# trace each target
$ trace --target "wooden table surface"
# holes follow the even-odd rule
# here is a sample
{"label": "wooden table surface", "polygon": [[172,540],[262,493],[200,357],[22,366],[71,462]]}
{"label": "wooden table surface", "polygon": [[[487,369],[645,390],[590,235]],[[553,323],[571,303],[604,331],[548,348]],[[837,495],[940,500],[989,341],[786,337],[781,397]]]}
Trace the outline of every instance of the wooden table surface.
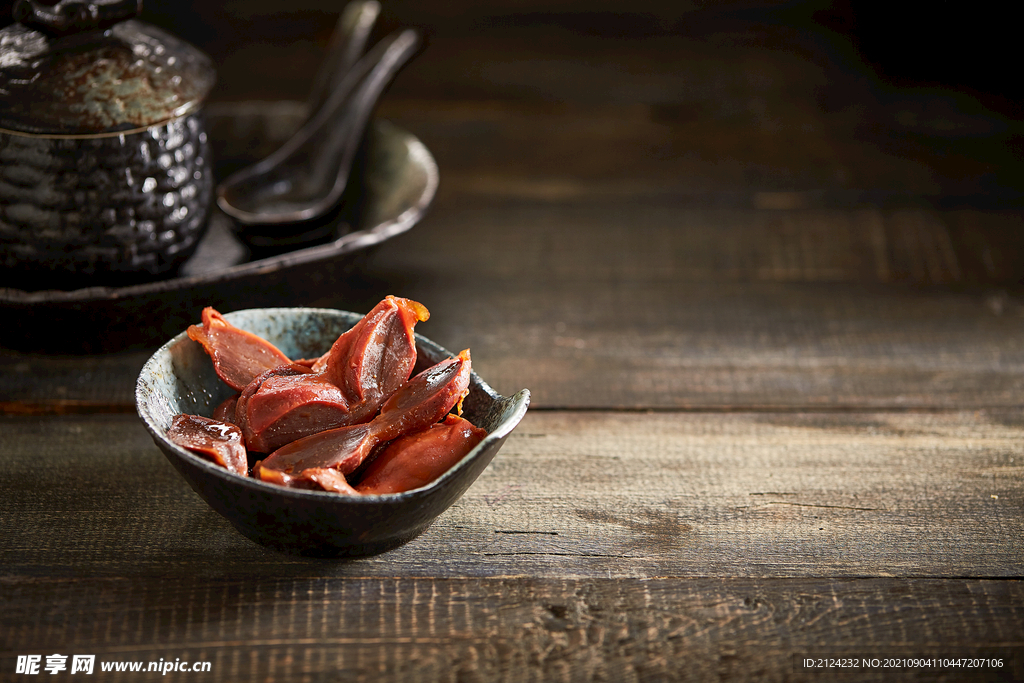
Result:
{"label": "wooden table surface", "polygon": [[[417,331],[451,349],[472,348],[474,368],[503,395],[530,388],[532,409],[473,488],[420,537],[388,554],[357,560],[308,559],[267,550],[243,538],[194,494],[156,448],[134,412],[134,380],[152,348],[83,356],[0,351],[0,680],[36,680],[15,672],[19,655],[96,655],[97,679],[166,680],[160,674],[102,674],[100,662],[209,661],[208,673],[172,672],[175,680],[288,681],[1024,680],[1024,248],[1020,121],[954,89],[895,87],[877,78],[843,36],[809,20],[795,29],[784,15],[707,9],[687,14],[640,2],[631,13],[611,2],[590,11],[507,0],[486,10],[458,1],[445,11],[398,3],[383,21],[423,27],[429,46],[397,80],[377,112],[423,139],[441,167],[441,189],[425,221],[386,244],[340,290],[295,292],[294,303],[364,312],[389,292],[418,300],[433,314]],[[222,170],[270,145],[296,118],[303,92],[334,19],[328,11],[249,17],[242,2],[218,10],[245,24],[257,38],[210,44],[224,84],[210,103],[211,135]],[[261,41],[283,16],[308,34]],[[807,658],[850,658],[859,668],[807,669]],[[962,668],[953,657],[982,658],[989,668]],[[242,139],[239,122],[264,122]],[[266,97],[243,78],[265,79]]]}

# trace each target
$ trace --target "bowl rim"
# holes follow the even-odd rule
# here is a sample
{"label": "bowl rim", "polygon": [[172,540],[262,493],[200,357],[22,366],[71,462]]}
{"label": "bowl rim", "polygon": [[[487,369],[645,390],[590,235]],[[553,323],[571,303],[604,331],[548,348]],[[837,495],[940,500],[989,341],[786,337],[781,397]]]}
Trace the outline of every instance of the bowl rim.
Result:
{"label": "bowl rim", "polygon": [[[508,397],[500,395],[479,376],[475,370],[471,370],[470,387],[480,389],[493,401],[511,401],[513,411],[491,432],[458,462],[432,481],[418,488],[396,493],[351,495],[344,493],[291,488],[268,483],[251,477],[238,475],[205,459],[170,441],[156,423],[145,394],[145,377],[153,373],[162,356],[169,356],[175,346],[187,342],[199,344],[189,338],[185,330],[166,342],[147,359],[136,381],[135,397],[137,414],[151,435],[161,446],[163,451],[198,466],[226,483],[241,486],[252,491],[278,495],[297,500],[341,502],[358,505],[374,505],[383,502],[398,502],[427,497],[433,490],[439,488],[493,445],[504,439],[519,424],[529,408],[531,392],[525,388]],[[223,314],[229,322],[246,314],[257,313],[317,316],[326,316],[351,321],[350,328],[364,315],[338,309],[307,307],[272,307],[241,309]],[[457,355],[418,333],[414,333],[417,350],[426,349],[436,356],[453,358]]]}

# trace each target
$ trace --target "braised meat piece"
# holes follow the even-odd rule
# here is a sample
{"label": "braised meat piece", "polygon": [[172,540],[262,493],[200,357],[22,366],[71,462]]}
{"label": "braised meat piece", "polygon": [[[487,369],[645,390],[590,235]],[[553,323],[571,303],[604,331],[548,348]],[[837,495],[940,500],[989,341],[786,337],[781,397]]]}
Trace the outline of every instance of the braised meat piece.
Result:
{"label": "braised meat piece", "polygon": [[211,417],[216,420],[231,424],[235,424],[235,415],[237,403],[239,398],[239,394],[235,394],[226,399],[216,407]]}
{"label": "braised meat piece", "polygon": [[[450,413],[468,395],[471,372],[469,350],[441,362],[409,379],[417,358],[414,325],[429,318],[427,308],[411,300],[388,296],[334,343],[328,352],[317,358],[292,361],[269,342],[228,322],[210,306],[203,310],[201,325],[190,325],[187,336],[204,346],[218,376],[238,392],[216,406],[211,417],[176,415],[167,434],[173,442],[243,477],[249,474],[248,461],[270,454],[252,468],[252,476],[286,487],[337,492],[352,495],[392,493],[417,488],[436,479],[466,455],[485,437],[487,432]],[[361,468],[365,470],[356,488],[347,480]]]}
{"label": "braised meat piece", "polygon": [[248,449],[261,453],[269,453],[295,440],[326,430],[367,422],[373,418],[386,399],[408,380],[416,360],[414,325],[430,317],[427,309],[414,301],[390,296],[381,302],[352,328],[340,336],[327,354],[307,368],[297,364],[269,370],[256,377],[242,392],[236,408],[235,421],[242,428]]}
{"label": "braised meat piece", "polygon": [[201,312],[202,325],[191,325],[186,332],[190,338],[201,344],[212,360],[217,375],[227,384],[237,391],[241,391],[257,376],[268,370],[291,362],[282,352],[269,342],[256,335],[236,327],[230,323],[217,311],[211,307],[207,307]]}
{"label": "braised meat piece", "polygon": [[406,434],[389,443],[373,460],[366,469],[355,489],[359,494],[378,494],[402,492],[421,487],[435,480],[457,463],[488,435],[485,430],[476,427],[462,417],[449,413],[443,422],[434,424],[422,431]]}
{"label": "braised meat piece", "polygon": [[242,439],[242,433],[236,426],[206,417],[180,414],[174,417],[172,424],[167,433],[169,438],[175,443],[210,460],[236,474],[246,477],[248,470],[247,452]]}
{"label": "braised meat piece", "polygon": [[425,370],[409,381],[384,403],[378,416],[369,422],[323,431],[293,442],[275,451],[255,468],[254,474],[263,480],[289,486],[308,488],[313,482],[326,490],[350,492],[348,482],[342,487],[323,482],[318,470],[333,469],[344,475],[354,472],[375,448],[404,434],[425,429],[442,418],[465,398],[468,392],[471,369],[469,351],[463,351],[457,358],[445,360]]}

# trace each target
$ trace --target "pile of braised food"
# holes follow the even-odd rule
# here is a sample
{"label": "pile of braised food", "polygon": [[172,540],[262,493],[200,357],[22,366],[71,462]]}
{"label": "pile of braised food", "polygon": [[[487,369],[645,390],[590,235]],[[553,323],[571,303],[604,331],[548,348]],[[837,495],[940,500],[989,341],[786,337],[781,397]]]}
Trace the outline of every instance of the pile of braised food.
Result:
{"label": "pile of braised food", "polygon": [[411,377],[416,360],[414,325],[430,316],[425,306],[411,300],[388,296],[333,344],[330,350],[319,358],[291,360],[268,341],[232,325],[212,308],[203,309],[202,324],[189,327],[188,336],[202,345],[211,358],[218,377],[238,393],[218,406],[211,417],[177,414],[167,434],[177,444],[241,476],[248,476],[286,487],[328,491],[355,495],[393,493],[414,489],[433,481],[471,451],[487,434],[460,416],[463,399],[468,395],[471,365],[468,349]]}

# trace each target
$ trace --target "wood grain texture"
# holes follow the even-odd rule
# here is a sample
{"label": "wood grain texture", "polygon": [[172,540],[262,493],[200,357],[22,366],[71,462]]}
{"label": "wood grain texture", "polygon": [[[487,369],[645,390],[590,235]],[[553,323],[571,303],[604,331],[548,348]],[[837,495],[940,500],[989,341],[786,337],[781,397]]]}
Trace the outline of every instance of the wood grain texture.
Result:
{"label": "wood grain texture", "polygon": [[[221,681],[619,681],[1024,680],[1024,416],[1024,245],[1020,126],[961,92],[887,87],[845,38],[826,27],[834,2],[667,3],[662,0],[431,2],[388,0],[379,29],[418,26],[428,47],[396,80],[377,111],[423,139],[439,161],[442,183],[432,212],[415,230],[383,246],[344,290],[294,293],[294,303],[366,311],[389,292],[421,300],[434,315],[419,331],[451,349],[472,348],[475,369],[502,393],[531,388],[534,407],[475,485],[422,536],[384,556],[348,561],[315,560],[267,551],[242,537],[203,503],[171,469],[133,414],[133,382],[148,352],[68,357],[0,351],[0,680],[11,680],[19,654],[95,654],[102,661],[207,660],[212,671],[184,677]],[[303,100],[334,22],[337,5],[315,0],[208,3],[147,0],[147,15],[212,53],[221,79],[208,112],[218,177],[271,151],[301,121]],[[801,660],[818,657],[997,657],[1002,669],[807,670]],[[322,264],[323,283],[341,277],[331,264]],[[170,680],[143,672],[114,679]]]}
{"label": "wood grain texture", "polygon": [[[959,409],[1019,405],[1024,376],[1024,298],[1010,282],[1022,268],[1019,214],[994,212],[694,209],[663,203],[462,203],[447,201],[413,231],[381,247],[373,260],[353,277],[348,294],[312,293],[292,303],[366,312],[387,293],[423,301],[434,315],[419,331],[448,348],[473,348],[476,369],[503,394],[530,387],[536,407],[736,409],[741,408]],[[19,411],[64,412],[89,409],[133,411],[133,385],[148,352],[75,357],[0,351],[0,404]]]}
{"label": "wood grain texture", "polygon": [[1015,413],[886,414],[723,414],[531,412],[474,486],[420,538],[386,555],[349,562],[319,562],[264,550],[242,537],[192,493],[163,458],[135,418],[125,416],[6,418],[0,506],[6,527],[0,558],[7,577],[161,576],[181,571],[198,578],[289,576],[383,576],[688,577],[1014,577],[1024,562],[1024,433],[1024,420]]}
{"label": "wood grain texture", "polygon": [[[703,681],[713,679],[767,681],[869,680],[1018,680],[1024,672],[1024,586],[1016,581],[853,579],[848,580],[694,579],[455,579],[380,577],[278,579],[267,576],[246,582],[229,577],[200,582],[176,576],[161,582],[138,583],[129,578],[71,580],[42,583],[26,580],[5,582],[0,617],[0,677],[13,670],[15,655],[32,653],[95,654],[98,661],[208,661],[212,668],[205,674],[175,674],[215,681],[261,680],[316,681]],[[999,669],[812,670],[800,664],[806,657],[913,658],[954,656],[991,657],[1004,662]],[[159,674],[125,674],[133,680],[162,680]]]}
{"label": "wood grain texture", "polygon": [[[946,222],[932,213],[746,212],[683,209],[666,205],[604,204],[549,207],[512,203],[456,206],[381,250],[367,277],[426,303],[435,316],[421,331],[444,345],[472,348],[481,374],[503,393],[530,387],[536,406],[565,408],[652,407],[734,408],[743,407],[964,408],[1019,404],[1022,309],[1015,289],[969,282],[966,276],[995,249],[958,249]],[[348,304],[325,296],[323,305]]]}
{"label": "wood grain texture", "polygon": [[[946,204],[1021,206],[1020,158],[1014,141],[1021,124],[989,110],[965,93],[939,89],[895,89],[882,84],[848,39],[816,22],[807,3],[790,14],[773,14],[755,6],[680,8],[677,3],[651,3],[647,9],[610,3],[603,7],[517,3],[512,6],[435,7],[386,5],[381,27],[418,26],[427,36],[427,47],[396,80],[382,103],[381,113],[411,128],[437,153],[447,180],[443,190],[466,193],[601,196],[613,193],[667,193],[700,202],[748,202],[759,192],[781,192],[804,203],[821,193],[849,193],[873,203],[886,199],[926,198]],[[329,7],[325,13],[296,16],[289,8],[244,9],[249,41],[265,40],[260,47],[210,36],[224,85],[213,95],[218,101],[304,99],[331,26]],[[224,15],[207,19],[231,32]],[[310,23],[321,25],[314,45],[310,39]],[[287,38],[289,24],[300,34]]]}
{"label": "wood grain texture", "polygon": [[[890,194],[991,201],[1004,193],[1020,204],[1019,158],[1013,141],[1020,124],[985,108],[976,98],[948,88],[898,89],[882,81],[851,38],[828,23],[830,2],[679,3],[659,1],[639,3],[386,3],[378,33],[413,25],[425,34],[427,47],[400,75],[385,98],[384,111],[400,116],[440,150],[443,168],[467,181],[491,185],[514,178],[537,189],[604,180],[605,189],[631,178],[675,189],[817,191],[823,189],[871,189]],[[171,9],[169,0],[147,9],[151,18],[211,52],[220,76],[215,101],[304,99],[325,49],[338,7],[327,1],[231,3],[213,9],[200,2]],[[483,168],[467,169],[464,161],[483,162]]]}

